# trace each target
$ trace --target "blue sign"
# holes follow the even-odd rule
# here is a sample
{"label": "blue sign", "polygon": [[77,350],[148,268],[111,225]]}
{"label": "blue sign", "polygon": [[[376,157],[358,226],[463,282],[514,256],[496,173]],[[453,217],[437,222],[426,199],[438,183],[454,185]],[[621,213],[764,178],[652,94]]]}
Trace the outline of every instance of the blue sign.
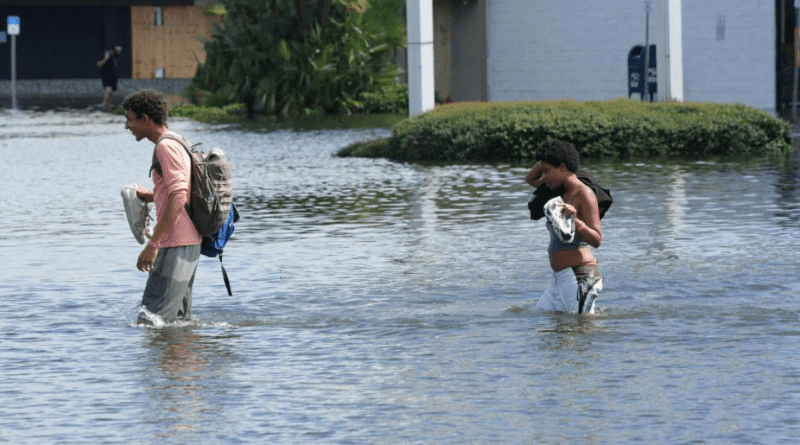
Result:
{"label": "blue sign", "polygon": [[7,16],[7,29],[8,35],[20,35],[20,16]]}
{"label": "blue sign", "polygon": [[643,45],[637,45],[629,52],[628,61],[628,93],[630,98],[634,94],[638,94],[644,101],[646,93],[649,97],[651,103],[657,90],[656,50],[656,45],[650,45],[648,73],[645,73],[645,53]]}

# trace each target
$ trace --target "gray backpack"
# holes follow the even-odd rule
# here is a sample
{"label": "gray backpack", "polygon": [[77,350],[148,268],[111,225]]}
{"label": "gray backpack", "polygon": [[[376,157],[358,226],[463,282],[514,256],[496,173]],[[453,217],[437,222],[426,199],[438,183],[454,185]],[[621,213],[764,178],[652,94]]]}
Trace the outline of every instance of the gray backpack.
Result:
{"label": "gray backpack", "polygon": [[[229,163],[222,150],[214,147],[206,156],[199,148],[202,144],[196,144],[190,147],[186,139],[170,134],[165,134],[158,139],[157,145],[164,139],[172,139],[178,141],[188,153],[191,159],[191,187],[189,204],[187,211],[198,232],[202,236],[211,235],[217,233],[227,221],[231,208],[232,201],[231,170]],[[154,149],[151,170],[156,170],[161,176],[163,174]]]}

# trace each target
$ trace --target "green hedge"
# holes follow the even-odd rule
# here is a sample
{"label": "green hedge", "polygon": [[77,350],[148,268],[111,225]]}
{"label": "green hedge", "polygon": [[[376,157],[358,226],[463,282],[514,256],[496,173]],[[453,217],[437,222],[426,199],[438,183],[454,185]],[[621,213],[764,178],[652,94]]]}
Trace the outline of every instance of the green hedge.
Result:
{"label": "green hedge", "polygon": [[622,99],[607,101],[535,101],[450,104],[397,124],[390,139],[365,145],[358,144],[341,150],[340,156],[376,156],[405,161],[518,161],[532,159],[541,141],[549,138],[569,141],[577,146],[583,157],[676,156],[698,157],[712,155],[728,155],[759,154],[768,151],[788,149],[791,138],[790,125],[762,111],[744,105],[699,103],[651,103]]}
{"label": "green hedge", "polygon": [[180,117],[185,117],[204,122],[226,122],[231,121],[232,116],[239,115],[244,113],[244,104],[232,104],[221,107],[202,106],[193,104],[187,104],[183,105],[178,105],[170,107],[169,112],[169,116]]}

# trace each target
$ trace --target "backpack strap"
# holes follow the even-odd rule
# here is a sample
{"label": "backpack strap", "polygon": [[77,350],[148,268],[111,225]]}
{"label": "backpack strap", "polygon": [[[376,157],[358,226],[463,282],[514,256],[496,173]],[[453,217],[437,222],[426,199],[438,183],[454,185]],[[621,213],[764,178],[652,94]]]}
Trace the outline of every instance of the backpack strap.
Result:
{"label": "backpack strap", "polygon": [[223,264],[222,265],[223,255],[223,251],[221,250],[219,254],[219,259],[223,276],[224,283],[226,287],[229,296],[232,296],[232,291],[229,279],[225,268]]}
{"label": "backpack strap", "polygon": [[150,166],[149,176],[152,176],[152,171],[155,170],[159,175],[163,176],[163,172],[157,157],[156,150],[159,144],[165,139],[171,139],[179,142],[190,155],[191,156],[190,144],[188,140],[187,140],[181,136],[171,132],[167,132],[158,139],[154,148],[152,159],[151,168]]}

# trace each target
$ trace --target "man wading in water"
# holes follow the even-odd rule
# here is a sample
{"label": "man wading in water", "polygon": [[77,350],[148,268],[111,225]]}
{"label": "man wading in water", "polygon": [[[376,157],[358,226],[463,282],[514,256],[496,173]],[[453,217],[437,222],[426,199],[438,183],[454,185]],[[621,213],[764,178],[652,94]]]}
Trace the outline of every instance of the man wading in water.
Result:
{"label": "man wading in water", "polygon": [[[544,310],[582,313],[589,314],[594,313],[594,302],[603,286],[596,259],[590,247],[598,248],[603,240],[597,200],[595,193],[576,176],[580,163],[580,157],[573,144],[556,140],[548,140],[543,142],[536,156],[537,161],[526,177],[526,182],[537,188],[544,184],[554,190],[563,186],[565,191],[561,197],[548,202],[545,208],[550,207],[547,226],[550,233],[549,260],[554,273],[551,285],[543,294],[536,307]],[[564,236],[565,228],[574,230],[574,238],[570,241]]]}
{"label": "man wading in water", "polygon": [[[122,103],[126,118],[125,128],[131,131],[137,142],[145,138],[157,145],[152,158],[151,172],[154,184],[153,192],[141,188],[137,189],[137,196],[147,202],[156,202],[157,222],[151,238],[138,258],[137,268],[149,274],[141,305],[150,313],[157,315],[166,323],[179,319],[190,320],[192,300],[192,288],[200,253],[201,237],[198,233],[185,208],[189,201],[191,173],[191,161],[189,155],[180,143],[172,139],[161,139],[168,133],[180,137],[167,128],[168,104],[163,95],[153,90],[141,90],[126,97]],[[139,317],[139,324],[152,324],[148,313],[142,313]]]}

